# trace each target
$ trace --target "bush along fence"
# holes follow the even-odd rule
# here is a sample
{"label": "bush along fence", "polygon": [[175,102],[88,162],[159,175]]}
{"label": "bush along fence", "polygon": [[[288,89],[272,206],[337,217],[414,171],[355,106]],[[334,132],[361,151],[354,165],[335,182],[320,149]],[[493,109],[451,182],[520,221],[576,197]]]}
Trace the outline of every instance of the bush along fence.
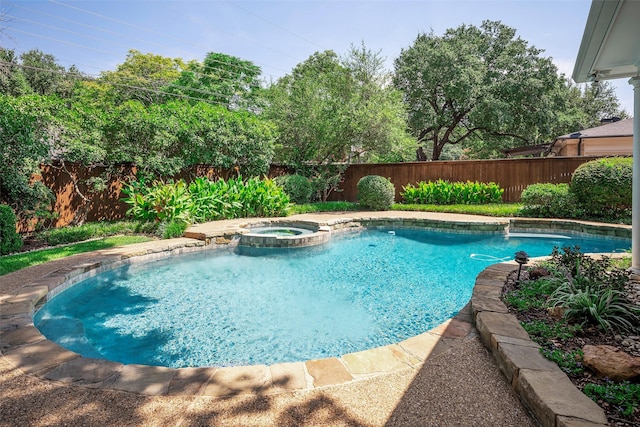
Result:
{"label": "bush along fence", "polygon": [[594,156],[582,157],[558,157],[485,160],[416,162],[408,163],[367,164],[350,164],[344,173],[343,180],[338,191],[331,194],[330,200],[355,202],[357,198],[357,183],[363,177],[369,175],[379,175],[390,179],[396,190],[396,200],[400,200],[403,187],[429,181],[435,182],[441,180],[452,182],[469,182],[494,183],[504,190],[502,202],[519,202],[522,191],[529,185],[539,183],[569,183],[576,168],[582,164],[598,158]]}
{"label": "bush along fence", "polygon": [[[503,202],[516,202],[520,200],[520,195],[527,186],[538,183],[569,183],[573,173],[577,167],[598,157],[556,157],[550,158],[505,159],[495,160],[451,161],[349,165],[344,172],[338,191],[332,193],[329,200],[357,202],[357,182],[366,175],[377,175],[387,178],[393,183],[395,191],[395,200],[401,200],[401,193],[405,191],[403,187],[416,186],[421,182],[435,181],[495,183],[504,190],[502,197]],[[123,184],[137,173],[134,165],[119,165],[114,167],[120,169],[105,185],[103,190],[91,193],[89,201],[84,200],[74,188],[74,183],[80,187],[81,192],[86,190],[83,183],[93,176],[98,176],[104,172],[99,168],[88,170],[79,165],[68,165],[67,169],[73,177],[57,168],[46,166],[42,166],[40,180],[55,193],[55,201],[52,207],[56,217],[50,225],[60,227],[70,224],[77,215],[78,211],[83,209],[87,211],[86,220],[91,221],[124,219],[130,206],[123,201]],[[179,179],[199,176],[228,179],[237,176],[237,171],[220,170],[204,165],[199,165],[174,178]],[[285,166],[273,165],[268,173],[268,177],[277,177],[289,172]],[[22,221],[19,225],[19,231],[29,231],[34,225]]]}

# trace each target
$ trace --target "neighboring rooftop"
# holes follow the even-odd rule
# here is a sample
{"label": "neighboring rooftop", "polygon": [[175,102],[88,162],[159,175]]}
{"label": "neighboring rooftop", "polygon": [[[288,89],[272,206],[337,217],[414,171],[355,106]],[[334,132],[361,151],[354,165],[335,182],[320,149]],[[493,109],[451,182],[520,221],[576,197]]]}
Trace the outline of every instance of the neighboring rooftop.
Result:
{"label": "neighboring rooftop", "polygon": [[617,137],[622,136],[633,136],[633,119],[631,118],[612,122],[614,123],[603,124],[599,126],[560,136],[556,139],[583,138]]}

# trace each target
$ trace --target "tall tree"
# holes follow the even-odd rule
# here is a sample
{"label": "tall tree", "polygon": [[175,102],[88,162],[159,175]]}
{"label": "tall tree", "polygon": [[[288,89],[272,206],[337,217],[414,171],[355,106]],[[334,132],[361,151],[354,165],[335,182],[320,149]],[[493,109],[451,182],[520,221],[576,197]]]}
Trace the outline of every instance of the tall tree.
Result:
{"label": "tall tree", "polygon": [[333,51],[317,52],[295,67],[291,74],[279,79],[268,91],[268,107],[264,114],[276,123],[280,132],[276,152],[276,161],[289,165],[297,172],[311,177],[320,198],[324,200],[339,185],[341,168],[336,164],[341,162],[378,161],[399,161],[413,159],[415,143],[407,133],[406,116],[400,92],[391,87],[384,85],[385,75],[379,53],[370,52],[364,45],[359,48],[353,47],[342,61]]}
{"label": "tall tree", "polygon": [[615,90],[611,83],[606,81],[602,82],[594,82],[586,85],[582,91],[581,102],[581,106],[586,116],[580,124],[579,130],[597,126],[601,124],[601,120],[615,117],[624,118],[628,117],[627,113],[622,109],[615,93]]}
{"label": "tall tree", "polygon": [[19,96],[28,94],[32,92],[20,65],[15,50],[0,48],[0,94],[15,96]]}
{"label": "tall tree", "polygon": [[384,84],[388,77],[383,68],[384,61],[379,54],[368,50],[364,45],[358,48],[352,46],[348,54],[342,60],[332,51],[318,52],[294,68],[291,74],[280,79],[269,91],[269,107],[266,114],[276,122],[280,131],[280,141],[277,159],[291,165],[301,165],[311,162],[317,164],[335,162],[376,160],[399,161],[411,159],[416,145],[407,133],[406,116],[400,92]]}
{"label": "tall tree", "polygon": [[53,55],[43,53],[39,50],[35,49],[22,53],[20,56],[24,75],[33,92],[40,95],[48,95],[56,93],[59,89],[64,77],[65,68],[58,64]]}
{"label": "tall tree", "polygon": [[266,115],[277,124],[280,134],[276,160],[296,167],[309,162],[319,164],[337,161],[344,161],[347,157],[350,144],[347,125],[350,119],[348,112],[353,88],[350,84],[349,70],[342,66],[337,55],[332,51],[317,52],[295,67],[290,75],[285,76],[269,89],[269,108]]}
{"label": "tall tree", "polygon": [[180,73],[186,68],[185,62],[178,58],[174,59],[150,53],[144,54],[136,50],[130,50],[123,64],[118,65],[115,71],[102,72],[100,82],[111,84],[111,90],[115,102],[119,104],[131,100],[137,100],[147,105],[164,101],[165,96],[162,92],[163,88],[180,77]]}
{"label": "tall tree", "polygon": [[346,56],[341,59],[342,65],[349,70],[351,77],[351,83],[354,87],[351,117],[353,121],[352,126],[351,145],[352,155],[356,156],[355,161],[378,162],[400,162],[413,159],[415,154],[416,142],[408,133],[407,112],[402,101],[402,93],[390,84],[392,76],[384,67],[385,60],[380,51],[374,52],[367,48],[363,42],[359,47],[352,44]]}
{"label": "tall tree", "polygon": [[480,28],[466,25],[447,30],[442,37],[432,33],[419,35],[412,46],[403,50],[395,62],[394,84],[402,90],[409,109],[409,123],[418,141],[430,148],[432,161],[439,159],[444,148],[450,144],[460,144],[474,140],[494,147],[534,144],[550,139],[557,127],[555,111],[562,108],[566,101],[562,95],[566,86],[550,59],[542,57],[540,51],[515,35],[516,30],[494,21],[484,21]]}
{"label": "tall tree", "polygon": [[232,56],[220,53],[210,52],[206,56],[203,62],[191,61],[178,78],[165,88],[168,93],[181,94],[193,98],[192,104],[200,100],[225,106],[231,109],[242,109],[257,112],[263,107],[261,100],[261,82],[259,78],[262,70],[251,62]]}
{"label": "tall tree", "polygon": [[32,180],[33,174],[39,172],[38,165],[48,157],[49,147],[44,127],[36,115],[25,111],[24,104],[32,101],[30,97],[16,98],[0,95],[0,202],[8,204],[15,208],[22,216],[28,216],[36,211],[46,208],[51,199],[51,192],[40,182]]}

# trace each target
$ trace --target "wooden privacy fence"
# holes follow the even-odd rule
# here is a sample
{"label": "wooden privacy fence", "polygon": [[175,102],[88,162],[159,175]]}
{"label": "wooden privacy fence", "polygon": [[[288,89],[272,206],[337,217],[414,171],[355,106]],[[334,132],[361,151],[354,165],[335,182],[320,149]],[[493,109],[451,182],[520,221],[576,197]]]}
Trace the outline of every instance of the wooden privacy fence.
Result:
{"label": "wooden privacy fence", "polygon": [[536,183],[569,183],[577,166],[600,157],[583,156],[581,157],[556,157],[486,160],[444,161],[380,164],[364,164],[350,165],[345,172],[343,181],[340,186],[341,191],[332,193],[330,199],[336,201],[356,201],[357,195],[357,182],[366,175],[379,175],[390,179],[396,190],[396,202],[401,200],[400,193],[407,184],[415,184],[421,181],[436,181],[440,179],[451,181],[465,181],[494,182],[504,189],[503,202],[519,202],[522,191],[529,185]]}
{"label": "wooden privacy fence", "polygon": [[[432,180],[495,182],[505,189],[503,202],[518,202],[523,189],[533,183],[569,183],[573,172],[579,165],[598,157],[552,157],[541,158],[459,161],[445,161],[381,164],[358,164],[350,165],[345,172],[343,181],[340,186],[341,191],[332,193],[330,199],[338,201],[357,201],[357,182],[365,175],[379,175],[391,179],[396,189],[396,200],[401,201],[400,194],[404,185]],[[83,181],[92,176],[99,176],[103,169],[97,168],[90,171],[79,165],[67,164],[68,173],[58,168],[46,166],[41,167],[41,179],[45,185],[53,191],[56,197],[53,210],[58,216],[50,225],[57,227],[68,225],[80,210],[86,209],[88,221],[115,220],[124,218],[128,205],[121,201],[122,180],[115,178],[108,182],[105,190],[91,196],[88,205],[76,191],[70,175],[78,182],[81,193],[87,191]],[[220,171],[205,165],[200,165],[182,173],[182,177],[194,176],[223,177],[227,178],[235,171]],[[117,176],[131,176],[135,174],[135,167],[128,165],[119,165]],[[273,165],[269,173],[270,176],[277,176],[287,172],[285,167]],[[33,225],[21,221],[18,225],[19,231],[28,231],[33,229]]]}

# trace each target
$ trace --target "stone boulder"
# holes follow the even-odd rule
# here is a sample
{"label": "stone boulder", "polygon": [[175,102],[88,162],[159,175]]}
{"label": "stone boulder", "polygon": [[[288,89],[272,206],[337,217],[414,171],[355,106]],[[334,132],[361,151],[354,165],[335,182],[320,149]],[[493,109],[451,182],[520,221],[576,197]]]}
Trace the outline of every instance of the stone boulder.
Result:
{"label": "stone boulder", "polygon": [[530,280],[537,280],[541,278],[542,277],[550,276],[551,274],[548,270],[543,267],[534,267],[528,271]]}
{"label": "stone boulder", "polygon": [[591,370],[601,377],[607,377],[612,380],[617,382],[631,379],[640,376],[640,357],[634,357],[615,347],[606,345],[600,345],[596,346],[590,345],[585,345],[582,350],[584,354],[583,361],[583,365]]}

